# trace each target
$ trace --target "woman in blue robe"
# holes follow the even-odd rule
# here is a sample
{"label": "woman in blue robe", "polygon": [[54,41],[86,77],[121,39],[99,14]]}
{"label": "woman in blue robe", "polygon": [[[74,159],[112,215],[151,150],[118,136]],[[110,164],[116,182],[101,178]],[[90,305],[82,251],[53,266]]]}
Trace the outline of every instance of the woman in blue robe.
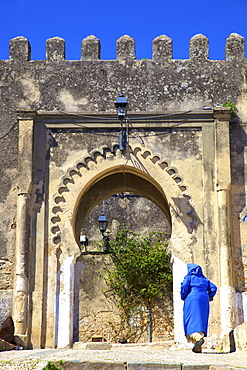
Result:
{"label": "woman in blue robe", "polygon": [[193,352],[201,353],[201,347],[204,342],[203,337],[207,336],[208,321],[209,313],[209,301],[213,300],[218,288],[203,275],[201,267],[193,262],[187,265],[188,272],[181,285],[181,298],[184,302],[183,313],[184,330],[187,340],[194,343]]}

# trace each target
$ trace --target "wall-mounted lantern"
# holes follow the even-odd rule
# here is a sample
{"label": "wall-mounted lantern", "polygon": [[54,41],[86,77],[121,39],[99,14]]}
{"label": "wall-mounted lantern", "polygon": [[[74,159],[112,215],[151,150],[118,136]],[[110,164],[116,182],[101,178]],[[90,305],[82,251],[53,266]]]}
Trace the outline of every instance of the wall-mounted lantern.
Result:
{"label": "wall-mounted lantern", "polygon": [[105,230],[106,232],[108,221],[104,213],[105,212],[102,212],[97,221],[98,222],[98,226],[101,233],[104,234]]}
{"label": "wall-mounted lantern", "polygon": [[105,234],[107,227],[108,221],[104,213],[105,212],[102,212],[97,221],[98,221],[98,225],[99,229],[102,234],[103,240],[103,249],[104,253],[110,252],[109,251],[109,239],[108,235],[105,235]]}
{"label": "wall-mounted lantern", "polygon": [[90,250],[87,248],[89,244],[87,236],[82,232],[81,231],[80,238],[80,246],[84,248],[82,249],[81,247],[81,255],[97,255],[109,253],[110,246],[108,233],[107,231],[106,233],[108,221],[103,211],[97,220],[99,229],[102,234],[103,240],[103,245],[101,250],[96,250],[93,248]]}
{"label": "wall-mounted lantern", "polygon": [[114,103],[116,108],[117,115],[120,120],[122,120],[127,117],[128,102],[125,97],[124,94],[120,94],[119,96]]}
{"label": "wall-mounted lantern", "polygon": [[[119,148],[122,152],[123,151],[127,148],[126,147],[128,140],[128,123],[127,116],[128,102],[124,95],[125,94],[120,94],[119,96],[114,103],[116,108],[117,116],[121,123],[121,130],[119,134]],[[126,125],[125,130],[123,127],[123,119],[126,119]]]}
{"label": "wall-mounted lantern", "polygon": [[84,234],[80,234],[80,244],[84,249],[85,253],[87,253],[88,239],[86,235]]}

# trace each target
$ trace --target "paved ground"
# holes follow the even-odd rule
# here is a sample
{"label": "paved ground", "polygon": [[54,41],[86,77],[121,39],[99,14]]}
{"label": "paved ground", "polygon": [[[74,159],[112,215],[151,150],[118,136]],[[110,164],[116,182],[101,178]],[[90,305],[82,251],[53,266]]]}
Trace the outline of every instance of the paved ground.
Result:
{"label": "paved ground", "polygon": [[[196,354],[188,349],[179,349],[174,346],[170,348],[160,345],[155,344],[151,345],[137,345],[125,344],[121,345],[113,345],[111,349],[97,349],[97,345],[94,349],[60,349],[16,350],[8,351],[0,353],[0,369],[7,370],[41,370],[46,365],[48,361],[58,361],[62,360],[76,363],[80,362],[84,363],[81,369],[89,368],[98,369],[113,369],[113,363],[120,362],[131,363],[133,365],[127,368],[144,370],[147,369],[163,369],[168,368],[163,364],[170,364],[172,369],[172,364],[183,364],[183,369],[191,369],[196,365],[214,365],[216,369],[236,369],[240,370],[247,369],[247,354],[229,353],[218,353],[214,350],[206,350],[201,354]],[[87,364],[94,362],[107,362],[103,367],[91,367]]]}

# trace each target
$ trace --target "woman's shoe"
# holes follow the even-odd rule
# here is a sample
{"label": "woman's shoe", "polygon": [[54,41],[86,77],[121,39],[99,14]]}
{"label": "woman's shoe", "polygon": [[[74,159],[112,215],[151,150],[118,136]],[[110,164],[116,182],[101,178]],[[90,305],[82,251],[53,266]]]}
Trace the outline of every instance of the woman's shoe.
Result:
{"label": "woman's shoe", "polygon": [[193,352],[197,353],[201,353],[202,351],[201,346],[203,345],[204,341],[204,339],[202,338],[198,341],[197,341],[192,349]]}

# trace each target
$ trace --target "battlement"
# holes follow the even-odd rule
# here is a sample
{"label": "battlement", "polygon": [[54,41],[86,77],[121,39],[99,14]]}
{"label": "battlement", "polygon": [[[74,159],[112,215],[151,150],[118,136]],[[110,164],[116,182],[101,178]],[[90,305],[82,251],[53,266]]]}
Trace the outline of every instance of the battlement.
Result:
{"label": "battlement", "polygon": [[[162,35],[155,38],[152,43],[152,61],[158,63],[162,63],[171,61],[173,56],[172,47],[172,39],[165,35]],[[225,61],[244,60],[245,45],[245,41],[243,37],[233,32],[226,40],[225,51]],[[31,47],[29,41],[24,37],[20,36],[10,40],[10,50],[9,59],[13,61],[31,61]],[[190,39],[189,56],[190,60],[208,60],[209,52],[209,42],[207,37],[201,34],[197,34]],[[59,37],[56,37],[46,40],[46,62],[57,62],[65,60],[65,40]],[[117,40],[116,45],[116,60],[130,60],[136,59],[135,46],[135,40],[126,34]],[[81,50],[81,60],[91,60],[93,61],[100,60],[101,49],[100,40],[96,37],[92,35],[83,39]]]}

